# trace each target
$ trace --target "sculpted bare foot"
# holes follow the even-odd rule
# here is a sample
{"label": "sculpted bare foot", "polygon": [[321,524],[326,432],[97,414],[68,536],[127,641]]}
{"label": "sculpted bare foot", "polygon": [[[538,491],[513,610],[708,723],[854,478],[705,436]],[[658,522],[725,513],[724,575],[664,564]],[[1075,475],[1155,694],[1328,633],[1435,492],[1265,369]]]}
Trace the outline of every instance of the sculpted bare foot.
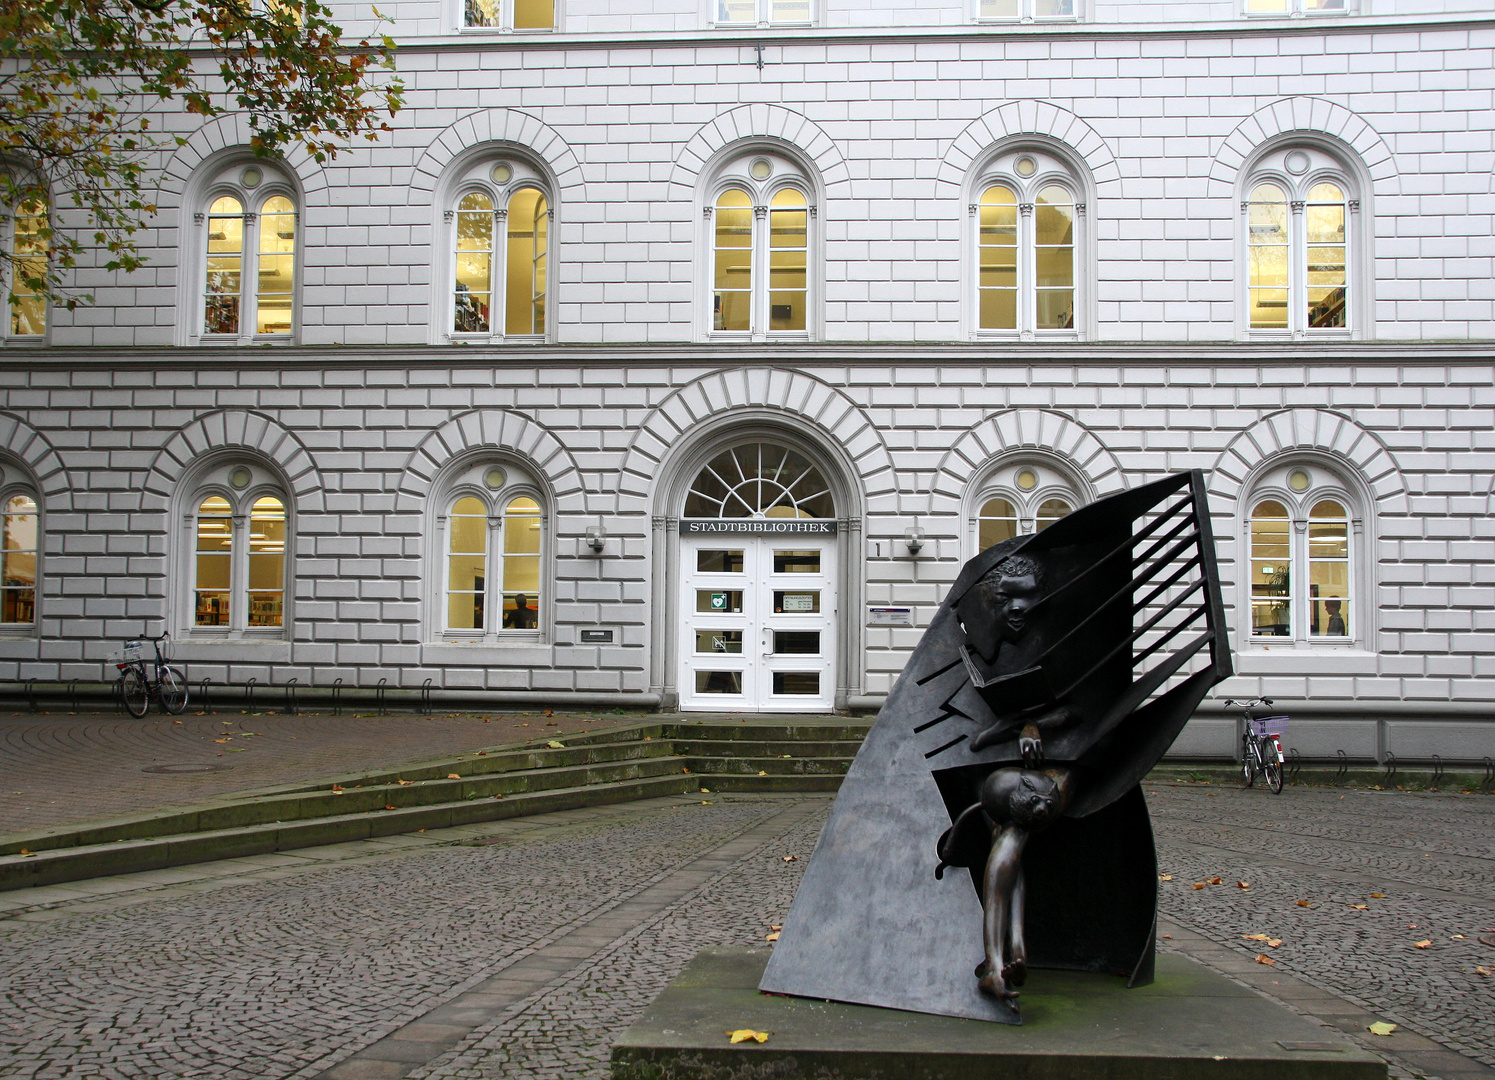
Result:
{"label": "sculpted bare foot", "polygon": [[978,987],[981,992],[1001,1000],[1016,1000],[1019,996],[1019,992],[1013,989],[1003,980],[996,978],[989,972],[979,980]]}
{"label": "sculpted bare foot", "polygon": [[1002,975],[1004,980],[1014,986],[1022,986],[1026,983],[1027,968],[1024,960],[1019,959],[1011,962],[1003,968]]}
{"label": "sculpted bare foot", "polygon": [[975,968],[974,975],[978,980],[984,977],[990,969],[990,962],[984,958]]}

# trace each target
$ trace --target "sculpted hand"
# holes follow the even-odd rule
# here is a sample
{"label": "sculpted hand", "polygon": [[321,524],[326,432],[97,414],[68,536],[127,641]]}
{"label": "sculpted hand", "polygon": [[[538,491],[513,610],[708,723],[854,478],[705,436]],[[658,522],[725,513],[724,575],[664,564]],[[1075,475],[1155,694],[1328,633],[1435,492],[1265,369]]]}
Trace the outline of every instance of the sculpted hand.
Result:
{"label": "sculpted hand", "polygon": [[1019,747],[1025,768],[1034,769],[1042,766],[1044,759],[1042,740],[1036,735],[1025,734],[1019,738]]}

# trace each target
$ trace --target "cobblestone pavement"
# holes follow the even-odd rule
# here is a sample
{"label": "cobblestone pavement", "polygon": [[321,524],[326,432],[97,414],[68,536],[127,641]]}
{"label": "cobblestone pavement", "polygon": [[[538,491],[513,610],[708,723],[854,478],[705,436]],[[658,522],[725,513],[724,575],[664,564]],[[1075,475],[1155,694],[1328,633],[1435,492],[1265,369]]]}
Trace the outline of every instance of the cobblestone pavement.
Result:
{"label": "cobblestone pavement", "polygon": [[[213,715],[187,714],[177,719],[152,713],[141,719],[109,714],[16,714],[0,716],[0,830],[9,833],[201,803],[222,795],[414,762],[547,735],[625,723],[637,717],[528,713],[361,716],[251,714],[225,710]],[[162,764],[201,764],[225,767],[222,771],[164,774],[141,771]]]}
{"label": "cobblestone pavement", "polygon": [[[706,945],[757,945],[786,910],[830,802],[815,796],[707,797],[700,801],[656,800],[0,895],[0,1074],[6,1077],[453,1078],[605,1078],[608,1046],[687,960]],[[1291,790],[1282,795],[1198,785],[1150,785],[1162,869],[1163,947],[1185,952],[1352,1036],[1389,1058],[1395,1075],[1495,1080],[1495,982],[1473,969],[1495,970],[1495,950],[1476,941],[1495,919],[1495,798]],[[1379,1018],[1401,1025],[1391,1038],[1375,1038],[1364,1027]],[[1275,947],[1239,936],[1259,932],[1282,941]]]}

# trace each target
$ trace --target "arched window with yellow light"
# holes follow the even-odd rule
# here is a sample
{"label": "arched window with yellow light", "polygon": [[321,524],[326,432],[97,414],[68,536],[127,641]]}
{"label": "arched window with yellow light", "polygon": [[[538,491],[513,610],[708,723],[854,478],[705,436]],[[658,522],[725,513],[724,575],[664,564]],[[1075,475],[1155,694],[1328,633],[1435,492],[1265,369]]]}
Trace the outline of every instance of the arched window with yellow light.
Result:
{"label": "arched window with yellow light", "polygon": [[443,319],[448,340],[546,339],[550,322],[551,240],[554,216],[548,181],[538,170],[516,156],[500,159],[482,158],[465,166],[455,181],[453,205],[444,215],[451,237],[450,292]]}
{"label": "arched window with yellow light", "polygon": [[436,536],[441,555],[435,632],[441,637],[457,640],[537,639],[549,621],[551,600],[550,587],[543,569],[548,550],[546,533],[547,517],[540,487],[526,468],[513,462],[481,459],[465,464],[438,484]]}
{"label": "arched window with yellow light", "polygon": [[199,294],[191,336],[204,344],[293,341],[298,327],[299,240],[300,222],[296,193],[287,175],[271,163],[255,162],[235,164],[225,169],[207,186],[203,209],[194,216],[201,231]]}
{"label": "arched window with yellow light", "polygon": [[0,635],[34,632],[37,625],[41,547],[41,514],[36,490],[27,483],[15,483],[16,474],[8,467],[0,467]]}
{"label": "arched window with yellow light", "polygon": [[185,516],[189,536],[190,602],[185,620],[187,633],[200,637],[284,636],[288,623],[291,522],[289,502],[276,474],[257,462],[230,461],[216,465],[197,477]]}
{"label": "arched window with yellow light", "polygon": [[1021,458],[1005,462],[986,476],[973,503],[973,515],[970,526],[972,544],[971,554],[976,554],[1006,540],[1040,531],[1074,511],[1083,503],[1072,479],[1062,470],[1046,460]]}

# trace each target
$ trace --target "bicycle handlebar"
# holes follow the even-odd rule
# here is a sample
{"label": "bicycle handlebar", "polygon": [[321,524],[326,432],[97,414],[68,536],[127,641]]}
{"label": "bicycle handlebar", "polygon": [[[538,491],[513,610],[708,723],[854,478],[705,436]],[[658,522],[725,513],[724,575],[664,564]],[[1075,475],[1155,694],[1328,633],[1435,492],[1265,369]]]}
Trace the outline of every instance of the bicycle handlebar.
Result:
{"label": "bicycle handlebar", "polygon": [[1274,706],[1274,700],[1265,696],[1253,698],[1248,700],[1239,701],[1232,699],[1228,699],[1223,703],[1227,706],[1235,705],[1244,708],[1251,708],[1259,705]]}

